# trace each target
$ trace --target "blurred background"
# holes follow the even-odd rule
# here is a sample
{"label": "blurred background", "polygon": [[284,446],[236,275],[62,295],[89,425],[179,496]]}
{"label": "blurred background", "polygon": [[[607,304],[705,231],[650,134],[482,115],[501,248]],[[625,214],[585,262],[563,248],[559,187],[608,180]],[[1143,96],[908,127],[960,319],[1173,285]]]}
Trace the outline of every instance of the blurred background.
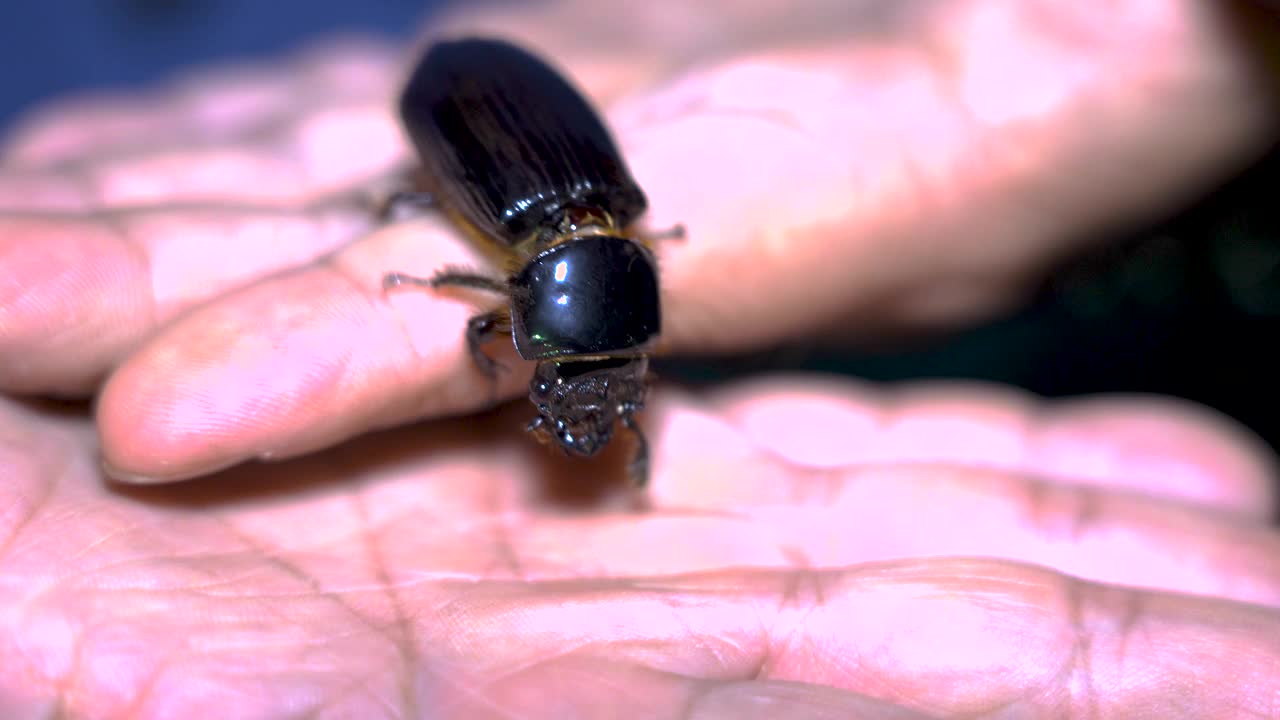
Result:
{"label": "blurred background", "polygon": [[[1280,365],[1280,332],[1280,206],[1275,201],[1280,183],[1280,152],[1174,214],[1062,267],[1029,305],[998,321],[903,350],[836,354],[792,349],[743,358],[672,363],[664,370],[692,381],[713,381],[735,374],[802,368],[845,373],[882,381],[922,378],[971,378],[1012,384],[1048,396],[1117,391],[1171,394],[1203,403],[1244,422],[1280,451],[1280,383],[1274,378]],[[427,0],[275,0],[65,0],[56,3],[8,2],[0,23],[0,133],[41,100],[85,90],[130,89],[162,82],[186,68],[224,61],[240,62],[281,57],[336,33],[408,41],[440,3]]]}

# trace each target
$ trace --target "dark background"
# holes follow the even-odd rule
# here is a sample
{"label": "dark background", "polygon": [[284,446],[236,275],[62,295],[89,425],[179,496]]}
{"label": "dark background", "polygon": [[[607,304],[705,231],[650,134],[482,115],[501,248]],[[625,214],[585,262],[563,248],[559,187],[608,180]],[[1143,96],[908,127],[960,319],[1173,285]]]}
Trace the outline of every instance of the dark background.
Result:
{"label": "dark background", "polygon": [[[712,363],[681,363],[667,368],[695,381],[786,367],[836,371],[879,380],[950,377],[972,378],[1009,383],[1049,396],[1111,391],[1163,393],[1200,401],[1242,421],[1280,450],[1280,417],[1275,369],[1280,366],[1280,343],[1274,344],[1280,324],[1280,192],[1280,152],[1179,212],[1063,267],[1030,304],[1011,317],[904,351],[837,355],[782,351]],[[11,0],[0,14],[0,132],[40,100],[86,89],[134,88],[162,81],[183,68],[218,61],[278,58],[331,33],[361,34],[408,41],[439,3],[421,0],[66,0],[40,3]]]}

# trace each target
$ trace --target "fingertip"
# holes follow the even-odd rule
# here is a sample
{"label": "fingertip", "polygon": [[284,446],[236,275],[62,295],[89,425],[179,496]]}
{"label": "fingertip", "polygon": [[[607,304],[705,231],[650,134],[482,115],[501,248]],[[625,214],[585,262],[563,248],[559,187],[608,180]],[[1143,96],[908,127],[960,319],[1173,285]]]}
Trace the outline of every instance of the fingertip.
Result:
{"label": "fingertip", "polygon": [[[322,448],[368,431],[417,418],[450,414],[484,406],[494,390],[471,364],[463,334],[470,307],[454,299],[426,291],[382,292],[383,275],[402,268],[437,267],[442,245],[400,245],[397,238],[422,241],[423,227],[407,223],[379,233],[319,263],[264,280],[184,316],[138,351],[109,378],[100,396],[98,414],[104,461],[110,475],[134,482],[192,477],[250,459],[283,459]],[[499,377],[499,394],[514,394],[528,379],[515,371]]]}
{"label": "fingertip", "polygon": [[1168,496],[1257,518],[1269,517],[1276,509],[1277,456],[1262,440],[1237,421],[1209,407],[1172,397],[1132,395],[1093,397],[1067,401],[1045,416],[1030,439],[1031,462],[1082,482],[1119,483],[1137,491]]}
{"label": "fingertip", "polygon": [[120,358],[136,335],[150,323],[154,311],[146,263],[100,220],[83,221],[32,216],[0,218],[0,265],[6,278],[0,281],[0,389],[15,392],[63,395],[87,393],[108,368]]}
{"label": "fingertip", "polygon": [[375,412],[355,413],[378,383],[379,371],[394,373],[397,358],[361,352],[360,347],[398,346],[388,340],[392,331],[345,282],[331,274],[310,270],[276,278],[232,295],[182,318],[137,352],[109,378],[100,396],[98,414],[105,463],[120,478],[177,478],[200,474],[267,453],[286,454],[336,441],[361,431]]}

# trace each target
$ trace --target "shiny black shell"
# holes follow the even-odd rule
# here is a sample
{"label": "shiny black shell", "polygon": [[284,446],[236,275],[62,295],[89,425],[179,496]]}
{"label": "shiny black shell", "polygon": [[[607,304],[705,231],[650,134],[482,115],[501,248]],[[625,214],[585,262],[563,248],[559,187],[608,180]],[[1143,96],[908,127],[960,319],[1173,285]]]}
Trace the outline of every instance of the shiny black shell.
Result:
{"label": "shiny black shell", "polygon": [[609,132],[586,100],[545,62],[501,40],[465,39],[438,43],[425,53],[402,93],[399,113],[419,154],[431,186],[442,205],[484,235],[510,247],[557,226],[566,208],[575,205],[604,209],[621,229],[646,210],[647,200],[627,168]]}
{"label": "shiny black shell", "polygon": [[635,242],[613,236],[589,236],[555,245],[532,259],[512,280],[512,328],[517,351],[525,359],[536,360],[575,355],[613,355],[642,351],[660,331],[659,292],[656,266],[647,250]]}

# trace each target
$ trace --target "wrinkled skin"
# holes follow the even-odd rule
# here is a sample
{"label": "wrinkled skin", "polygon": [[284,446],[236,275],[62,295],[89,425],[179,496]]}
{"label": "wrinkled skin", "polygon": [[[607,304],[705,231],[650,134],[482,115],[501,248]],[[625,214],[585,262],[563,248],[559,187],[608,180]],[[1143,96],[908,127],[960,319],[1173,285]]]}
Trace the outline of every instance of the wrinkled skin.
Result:
{"label": "wrinkled skin", "polygon": [[[490,397],[462,342],[467,299],[423,292],[380,293],[381,275],[478,261],[438,216],[375,229],[351,194],[408,157],[388,107],[403,58],[350,44],[259,70],[196,77],[142,98],[73,101],[37,114],[5,141],[0,186],[0,590],[0,714],[6,718],[319,717],[565,718],[1264,717],[1280,713],[1280,535],[1267,522],[1275,466],[1248,435],[1213,414],[1156,399],[1104,398],[1050,405],[999,388],[926,385],[897,389],[780,377],[693,395],[659,384],[647,415],[655,471],[646,500],[608,478],[622,451],[588,462],[558,457],[523,437],[529,367],[508,356],[500,394],[517,402],[493,414],[473,415]],[[712,9],[668,0],[627,5],[560,2],[466,11],[436,25],[507,33],[554,55],[603,104],[652,203],[652,227],[685,222],[690,239],[661,245],[670,350],[742,351],[836,326],[858,336],[967,323],[1018,301],[1022,289],[1089,230],[1172,207],[1255,156],[1275,134],[1262,90],[1212,2],[1015,3],[990,0],[878,3],[741,2]]]}

